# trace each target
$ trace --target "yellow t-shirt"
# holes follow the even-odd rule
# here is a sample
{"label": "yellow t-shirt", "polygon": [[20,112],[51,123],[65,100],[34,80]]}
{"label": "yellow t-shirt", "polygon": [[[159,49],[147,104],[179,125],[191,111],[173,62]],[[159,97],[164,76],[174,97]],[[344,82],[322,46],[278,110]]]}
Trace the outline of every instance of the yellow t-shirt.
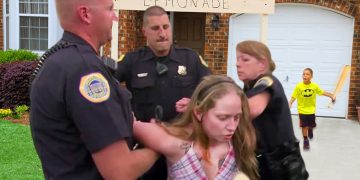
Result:
{"label": "yellow t-shirt", "polygon": [[297,105],[298,113],[301,114],[315,114],[316,106],[316,95],[322,95],[324,92],[316,83],[312,82],[309,84],[305,84],[302,82],[301,82],[297,84],[292,94],[292,97],[298,100]]}

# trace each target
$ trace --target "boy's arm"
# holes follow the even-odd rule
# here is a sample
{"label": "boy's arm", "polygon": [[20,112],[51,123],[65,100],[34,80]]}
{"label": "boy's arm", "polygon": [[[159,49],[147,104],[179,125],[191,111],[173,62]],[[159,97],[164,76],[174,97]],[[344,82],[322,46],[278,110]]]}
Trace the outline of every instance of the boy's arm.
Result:
{"label": "boy's arm", "polygon": [[329,92],[324,91],[324,93],[322,95],[326,96],[330,98],[331,98],[332,102],[335,102],[336,98],[337,97],[333,96],[335,95]]}
{"label": "boy's arm", "polygon": [[296,99],[293,97],[292,96],[289,102],[289,108],[291,109],[293,103]]}

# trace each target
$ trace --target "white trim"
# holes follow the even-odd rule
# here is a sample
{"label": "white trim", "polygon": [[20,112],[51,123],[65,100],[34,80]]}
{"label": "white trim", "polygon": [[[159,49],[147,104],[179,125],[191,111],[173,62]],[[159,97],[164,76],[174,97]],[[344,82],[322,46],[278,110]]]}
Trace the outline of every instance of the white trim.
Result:
{"label": "white trim", "polygon": [[62,29],[60,26],[57,16],[56,11],[55,1],[51,0],[49,0],[48,3],[48,47],[49,47],[53,46],[56,42],[60,40],[62,35],[63,30]]}
{"label": "white trim", "polygon": [[9,3],[9,39],[10,37],[9,43],[9,47],[7,48],[14,49],[18,49],[19,47],[19,15],[18,11],[19,7],[19,3],[18,0],[10,0]]}
{"label": "white trim", "polygon": [[[118,21],[114,21],[113,24],[112,29],[112,33],[111,48],[110,52],[111,54],[111,58],[117,60],[119,56],[117,55],[119,54],[118,51],[119,51],[118,44],[118,39],[119,27],[119,23]],[[119,17],[119,10],[114,10],[116,14],[117,17]]]}
{"label": "white trim", "polygon": [[264,43],[265,44],[267,44],[268,40],[268,26],[269,22],[268,24],[269,15],[267,14],[261,14],[260,16],[261,21],[260,26],[260,41]]}
{"label": "white trim", "polygon": [[151,6],[159,6],[163,7],[166,11],[187,12],[197,12],[220,13],[265,13],[267,14],[274,13],[275,4],[275,0],[254,0],[244,1],[234,0],[212,1],[205,0],[195,1],[185,1],[153,0],[114,0],[114,9],[129,10],[144,10]]}
{"label": "white trim", "polygon": [[3,26],[3,50],[6,50],[7,48],[7,43],[6,45],[7,40],[6,33],[7,26],[6,19],[7,16],[6,11],[6,0],[2,0],[2,5],[3,3],[2,10],[3,14],[2,18]]}

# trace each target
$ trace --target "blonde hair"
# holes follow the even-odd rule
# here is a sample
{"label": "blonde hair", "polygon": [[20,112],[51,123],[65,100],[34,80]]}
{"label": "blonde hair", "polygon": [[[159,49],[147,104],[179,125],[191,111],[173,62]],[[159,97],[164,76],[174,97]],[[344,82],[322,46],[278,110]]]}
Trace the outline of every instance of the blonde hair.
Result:
{"label": "blonde hair", "polygon": [[[239,169],[240,170],[245,173],[252,179],[258,179],[257,162],[255,155],[256,142],[255,131],[252,125],[252,123],[249,117],[249,107],[247,98],[242,89],[229,77],[218,75],[207,75],[198,85],[193,94],[186,110],[179,119],[175,120],[170,126],[166,127],[166,131],[170,134],[180,138],[192,141],[196,140],[205,150],[204,159],[208,155],[209,143],[209,138],[202,128],[201,124],[196,118],[193,111],[195,109],[201,112],[205,113],[215,106],[216,101],[228,93],[234,91],[240,97],[242,105],[242,112],[239,123],[231,140],[235,153],[236,164]],[[190,133],[184,129],[190,125],[192,125],[193,131]]]}
{"label": "blonde hair", "polygon": [[243,41],[237,44],[236,49],[236,50],[246,54],[248,54],[260,60],[260,59],[264,59],[267,61],[269,66],[268,73],[272,73],[275,70],[276,66],[274,61],[272,60],[271,53],[268,47],[264,44],[258,41],[246,40],[248,41]]}

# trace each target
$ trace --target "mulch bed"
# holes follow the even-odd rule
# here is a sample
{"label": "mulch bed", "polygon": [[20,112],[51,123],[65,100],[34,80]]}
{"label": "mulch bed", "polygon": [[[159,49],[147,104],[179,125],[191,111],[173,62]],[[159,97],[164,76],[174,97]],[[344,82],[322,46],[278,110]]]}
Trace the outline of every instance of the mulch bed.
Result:
{"label": "mulch bed", "polygon": [[23,114],[21,118],[17,119],[15,119],[11,117],[5,117],[4,119],[12,122],[15,123],[26,125],[29,125],[29,113],[27,112]]}

